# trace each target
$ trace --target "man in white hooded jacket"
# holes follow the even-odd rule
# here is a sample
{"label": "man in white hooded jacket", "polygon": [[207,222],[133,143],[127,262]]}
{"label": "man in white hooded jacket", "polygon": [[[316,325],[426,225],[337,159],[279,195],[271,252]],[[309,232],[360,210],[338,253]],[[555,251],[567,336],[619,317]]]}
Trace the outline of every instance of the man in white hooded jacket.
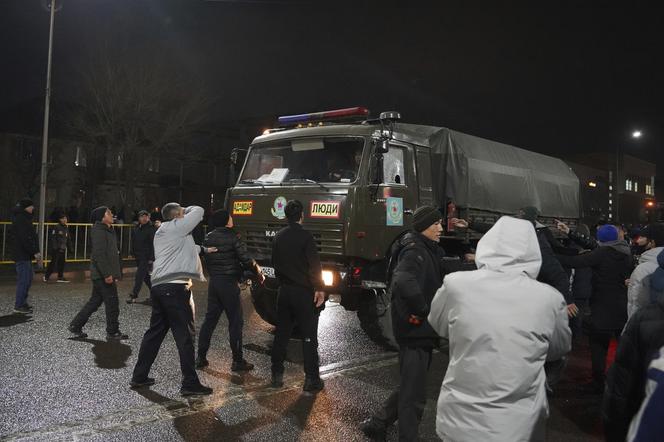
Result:
{"label": "man in white hooded jacket", "polygon": [[433,299],[428,321],[441,337],[449,339],[450,359],[439,397],[436,428],[439,436],[446,441],[537,441],[545,439],[545,423],[548,416],[548,405],[546,397],[544,363],[548,360],[558,360],[571,349],[571,332],[568,326],[566,301],[557,290],[536,280],[541,266],[541,255],[534,230],[529,222],[510,217],[502,217],[478,243],[475,260],[479,270],[449,274]]}

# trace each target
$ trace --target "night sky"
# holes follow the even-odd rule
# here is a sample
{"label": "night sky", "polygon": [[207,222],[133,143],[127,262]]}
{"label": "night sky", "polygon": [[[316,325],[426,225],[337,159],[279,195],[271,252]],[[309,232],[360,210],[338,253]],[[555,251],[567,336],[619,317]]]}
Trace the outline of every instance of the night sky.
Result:
{"label": "night sky", "polygon": [[[77,93],[77,73],[92,55],[107,47],[146,55],[165,54],[170,67],[202,88],[217,101],[212,118],[221,122],[363,105],[375,112],[398,109],[407,122],[439,125],[537,151],[562,155],[568,152],[613,151],[619,143],[629,153],[664,164],[664,108],[664,61],[664,10],[629,6],[618,8],[578,6],[571,2],[529,2],[520,7],[469,7],[466,2],[256,1],[65,0],[63,9],[56,14],[53,99],[64,102]],[[38,134],[46,68],[48,17],[39,0],[0,0],[0,114],[4,119],[2,130],[34,128]],[[34,117],[32,123],[11,118],[26,111]],[[636,142],[629,138],[633,129],[643,130],[644,138]],[[546,3],[548,8],[532,7]]]}

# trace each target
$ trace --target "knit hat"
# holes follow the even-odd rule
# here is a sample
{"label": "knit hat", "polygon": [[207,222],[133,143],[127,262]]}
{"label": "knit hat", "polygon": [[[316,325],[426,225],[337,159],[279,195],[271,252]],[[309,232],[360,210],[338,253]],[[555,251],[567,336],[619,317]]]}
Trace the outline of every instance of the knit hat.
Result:
{"label": "knit hat", "polygon": [[645,227],[641,232],[641,236],[648,238],[650,240],[654,241],[657,247],[661,247],[664,246],[664,224],[658,223],[654,224],[651,224]]}
{"label": "knit hat", "polygon": [[214,212],[211,219],[212,223],[215,228],[220,227],[224,227],[227,225],[229,218],[229,213],[227,210],[221,209]]}
{"label": "knit hat", "polygon": [[138,211],[137,215],[138,217],[146,215],[146,216],[150,216],[150,213],[146,210],[141,210],[139,211]]}
{"label": "knit hat", "polygon": [[539,211],[536,207],[530,206],[519,209],[517,213],[517,217],[534,223],[540,215]]}
{"label": "knit hat", "polygon": [[616,241],[618,238],[618,231],[616,227],[612,225],[607,224],[600,227],[597,231],[597,240],[600,242],[605,242]]}
{"label": "knit hat", "polygon": [[425,230],[432,225],[443,218],[440,212],[437,208],[430,206],[423,206],[415,210],[413,218],[412,226],[415,231],[420,232]]}
{"label": "knit hat", "polygon": [[20,200],[19,200],[17,204],[21,209],[24,209],[30,206],[34,206],[34,205],[33,201],[29,198],[24,198]]}
{"label": "knit hat", "polygon": [[101,206],[99,207],[94,209],[91,213],[91,219],[92,223],[101,222],[105,214],[108,209],[109,208],[105,206]]}

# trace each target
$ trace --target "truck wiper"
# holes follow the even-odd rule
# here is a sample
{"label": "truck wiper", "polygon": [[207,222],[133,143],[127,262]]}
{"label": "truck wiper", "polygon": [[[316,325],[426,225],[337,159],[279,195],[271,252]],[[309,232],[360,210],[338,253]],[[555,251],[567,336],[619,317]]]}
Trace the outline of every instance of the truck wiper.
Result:
{"label": "truck wiper", "polygon": [[244,179],[240,181],[239,184],[258,184],[263,188],[261,189],[265,189],[263,182],[253,179]]}
{"label": "truck wiper", "polygon": [[312,184],[316,184],[317,185],[326,191],[330,190],[327,187],[320,183],[314,180],[303,178],[292,178],[287,181],[289,182],[300,182]]}

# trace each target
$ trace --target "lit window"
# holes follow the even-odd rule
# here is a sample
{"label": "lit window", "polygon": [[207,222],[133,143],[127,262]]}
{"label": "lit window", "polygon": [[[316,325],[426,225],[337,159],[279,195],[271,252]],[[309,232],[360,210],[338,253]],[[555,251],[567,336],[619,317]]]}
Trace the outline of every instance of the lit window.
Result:
{"label": "lit window", "polygon": [[609,185],[609,189],[610,191],[613,190],[613,186],[611,185]]}
{"label": "lit window", "polygon": [[608,216],[609,218],[610,220],[612,218],[612,214],[610,212]]}
{"label": "lit window", "polygon": [[612,205],[612,199],[609,199],[609,205]]}
{"label": "lit window", "polygon": [[634,182],[634,191],[637,192],[638,192],[638,182]]}

